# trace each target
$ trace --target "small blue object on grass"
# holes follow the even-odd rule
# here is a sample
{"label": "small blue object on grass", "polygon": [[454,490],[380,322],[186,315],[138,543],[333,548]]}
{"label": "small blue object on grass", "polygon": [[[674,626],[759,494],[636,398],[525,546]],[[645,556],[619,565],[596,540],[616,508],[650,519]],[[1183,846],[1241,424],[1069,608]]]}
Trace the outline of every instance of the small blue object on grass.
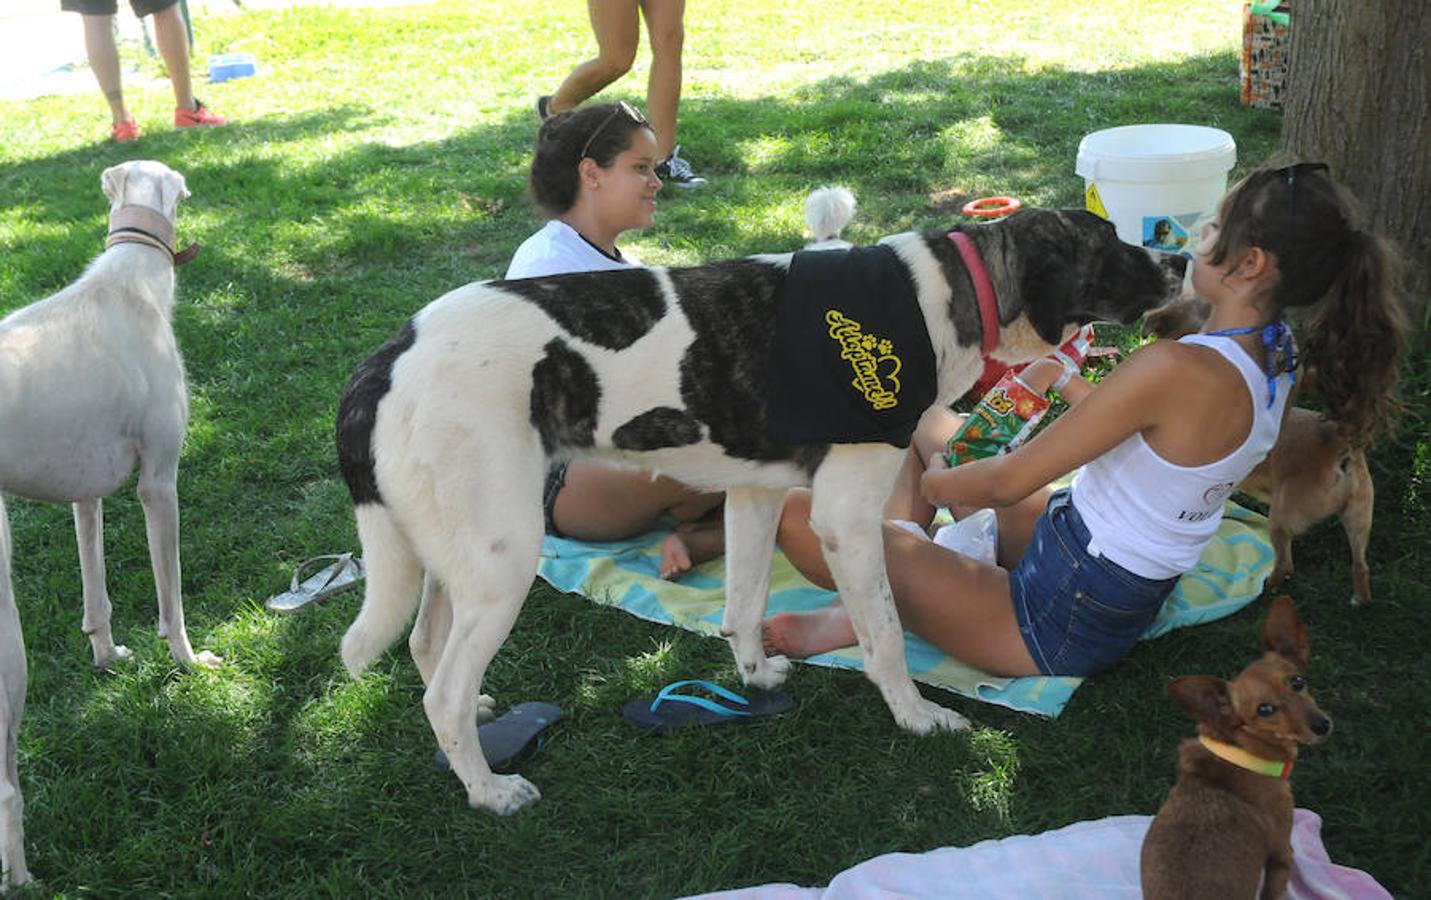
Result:
{"label": "small blue object on grass", "polygon": [[209,80],[212,84],[238,78],[253,76],[257,74],[257,64],[252,52],[232,53],[211,55],[209,59]]}
{"label": "small blue object on grass", "polygon": [[[787,712],[794,707],[794,701],[787,693],[752,690],[748,698],[709,682],[698,680],[683,680],[667,685],[653,698],[643,698],[630,701],[623,708],[623,716],[639,729],[652,733],[664,733],[694,726],[745,723]],[[715,700],[679,691],[686,687],[695,687],[714,696]]]}

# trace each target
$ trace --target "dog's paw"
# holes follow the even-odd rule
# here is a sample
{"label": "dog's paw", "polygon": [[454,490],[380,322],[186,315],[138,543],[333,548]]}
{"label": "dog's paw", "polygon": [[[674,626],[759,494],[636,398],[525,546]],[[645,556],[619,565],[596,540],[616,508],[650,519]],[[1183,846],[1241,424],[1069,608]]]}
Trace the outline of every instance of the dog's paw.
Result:
{"label": "dog's paw", "polygon": [[968,719],[954,711],[922,698],[917,704],[908,709],[891,709],[899,726],[918,735],[924,735],[937,731],[960,731],[969,730],[972,726]]}
{"label": "dog's paw", "polygon": [[132,652],[128,647],[121,645],[112,645],[107,652],[96,651],[94,660],[96,667],[107,670],[113,669],[118,665],[128,662],[133,656]]}
{"label": "dog's paw", "polygon": [[477,701],[476,721],[480,724],[495,718],[495,709],[496,701],[491,695],[485,694],[479,694]]}
{"label": "dog's paw", "polygon": [[772,690],[783,684],[788,676],[791,666],[791,662],[786,656],[776,655],[763,658],[756,662],[752,671],[748,671],[744,665],[740,667],[744,684],[767,690]]}
{"label": "dog's paw", "polygon": [[475,788],[469,792],[469,804],[474,808],[485,808],[499,815],[508,815],[514,813],[540,799],[540,793],[536,786],[521,776],[513,775],[492,775],[483,781]]}
{"label": "dog's paw", "polygon": [[195,654],[194,661],[190,664],[190,668],[195,668],[216,669],[221,667],[223,661],[222,658],[207,650],[201,650]]}

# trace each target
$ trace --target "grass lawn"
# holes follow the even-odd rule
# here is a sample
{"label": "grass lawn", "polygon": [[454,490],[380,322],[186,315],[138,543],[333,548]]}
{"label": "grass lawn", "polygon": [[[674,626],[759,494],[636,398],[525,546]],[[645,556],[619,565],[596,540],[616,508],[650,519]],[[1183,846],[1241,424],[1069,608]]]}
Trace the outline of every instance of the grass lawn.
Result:
{"label": "grass lawn", "polygon": [[[117,640],[135,649],[134,663],[110,676],[90,667],[69,509],[9,499],[31,681],[20,747],[30,865],[48,895],[358,895],[667,896],[768,882],[818,883],[875,854],[963,844],[1110,815],[1153,812],[1173,781],[1175,744],[1192,730],[1163,688],[1168,676],[1201,671],[1230,677],[1254,652],[1264,606],[1140,646],[1122,667],[1081,687],[1060,719],[1047,721],[928,690],[978,723],[974,733],[917,738],[897,730],[873,686],[855,673],[799,667],[789,684],[800,706],[782,721],[656,740],[638,737],[618,714],[624,700],[684,676],[739,683],[724,643],[649,624],[538,585],[487,681],[500,704],[550,699],[571,713],[525,770],[545,799],[509,820],[468,809],[459,782],[435,769],[417,672],[400,644],[358,682],[343,673],[336,647],[359,602],[355,594],[284,619],[261,609],[304,557],[358,547],[330,436],[336,400],[351,369],[423,304],[454,286],[499,274],[516,245],[538,225],[523,183],[536,123],[532,103],[593,49],[582,3],[445,0],[431,5],[351,10],[311,8],[205,16],[196,22],[196,69],[210,52],[249,50],[259,58],[262,75],[198,89],[234,125],[205,133],[174,133],[164,85],[129,92],[146,136],[136,145],[114,146],[99,93],[0,104],[0,315],[71,282],[101,246],[107,216],[98,173],[125,158],[156,157],[185,173],[194,196],[181,207],[179,234],[205,249],[181,274],[175,328],[186,356],[193,411],[181,471],[183,585],[191,637],[227,660],[219,672],[178,673],[159,638],[140,506],[130,490],[108,502],[107,555]],[[689,3],[681,144],[711,185],[704,193],[664,196],[657,227],[626,242],[647,263],[683,264],[800,246],[804,194],[818,183],[843,182],[860,198],[854,240],[957,221],[944,196],[1015,193],[1032,205],[1081,205],[1073,155],[1083,133],[1118,124],[1174,120],[1217,125],[1237,138],[1240,170],[1276,149],[1279,118],[1237,104],[1238,5],[1230,0],[1115,2],[707,0]],[[1329,742],[1304,754],[1295,779],[1298,804],[1320,812],[1333,860],[1368,870],[1395,893],[1410,896],[1430,882],[1425,641],[1431,626],[1425,570],[1431,559],[1428,357],[1424,326],[1404,387],[1410,410],[1398,437],[1375,448],[1374,606],[1351,610],[1349,562],[1339,527],[1325,522],[1299,541],[1293,590],[1313,638],[1312,688],[1338,727]],[[605,95],[641,101],[647,60],[644,47],[631,74]]]}

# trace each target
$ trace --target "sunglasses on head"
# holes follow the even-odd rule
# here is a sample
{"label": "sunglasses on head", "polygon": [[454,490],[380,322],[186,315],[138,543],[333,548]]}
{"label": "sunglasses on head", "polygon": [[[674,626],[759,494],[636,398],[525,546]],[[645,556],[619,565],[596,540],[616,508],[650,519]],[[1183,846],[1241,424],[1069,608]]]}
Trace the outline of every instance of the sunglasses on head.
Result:
{"label": "sunglasses on head", "polygon": [[1298,175],[1305,175],[1317,172],[1329,172],[1329,164],[1322,162],[1301,162],[1272,170],[1273,177],[1280,177],[1284,179],[1289,191],[1289,213],[1294,219],[1296,214],[1296,180]]}
{"label": "sunglasses on head", "polygon": [[616,106],[601,122],[593,131],[586,141],[582,148],[579,159],[587,158],[588,152],[593,142],[611,122],[620,114],[624,114],[634,123],[638,126],[649,126],[647,119],[635,106],[625,101],[620,101]]}

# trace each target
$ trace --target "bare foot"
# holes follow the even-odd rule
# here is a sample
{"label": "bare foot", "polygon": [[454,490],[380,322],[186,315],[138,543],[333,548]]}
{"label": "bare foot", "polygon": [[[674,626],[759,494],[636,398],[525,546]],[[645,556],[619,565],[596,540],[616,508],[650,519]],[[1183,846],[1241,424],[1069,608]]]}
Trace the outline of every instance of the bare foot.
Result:
{"label": "bare foot", "polygon": [[662,557],[659,569],[659,576],[665,580],[675,580],[691,568],[692,564],[691,554],[681,533],[677,532],[668,536],[662,543]]}
{"label": "bare foot", "polygon": [[855,645],[857,640],[850,618],[841,601],[825,608],[809,612],[789,612],[777,614],[762,620],[763,642],[767,652],[795,658],[803,658]]}

